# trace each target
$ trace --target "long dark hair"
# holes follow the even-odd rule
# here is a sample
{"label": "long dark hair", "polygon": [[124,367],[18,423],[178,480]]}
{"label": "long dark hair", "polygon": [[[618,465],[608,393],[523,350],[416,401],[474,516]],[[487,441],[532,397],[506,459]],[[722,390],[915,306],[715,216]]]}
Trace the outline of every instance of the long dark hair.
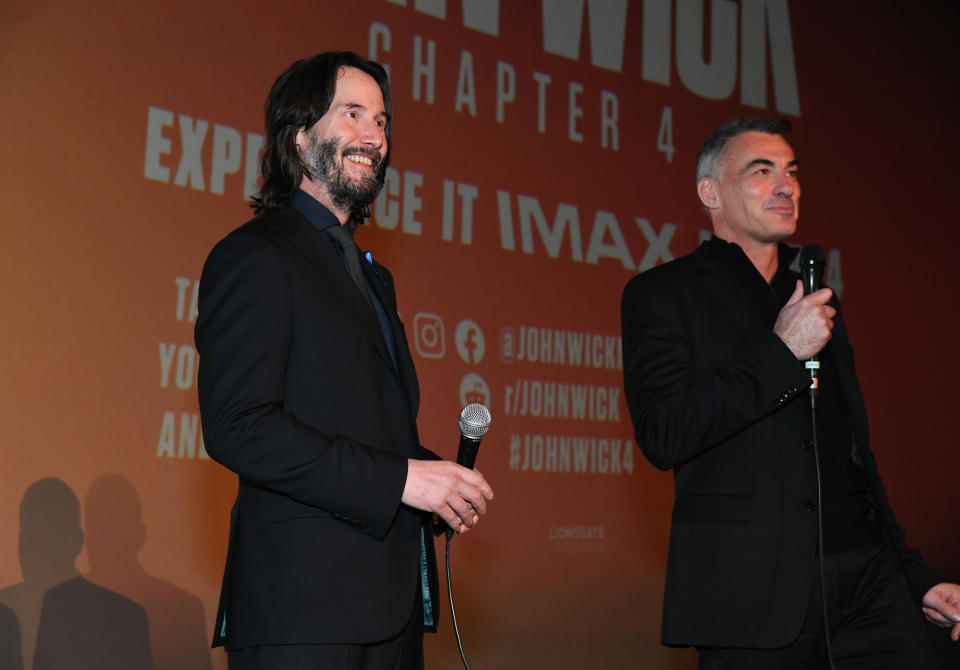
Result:
{"label": "long dark hair", "polygon": [[304,168],[295,143],[298,130],[311,128],[328,110],[335,95],[337,78],[342,68],[351,67],[370,75],[380,87],[387,115],[385,131],[388,150],[382,161],[383,170],[388,165],[391,134],[391,100],[387,75],[383,67],[376,62],[367,60],[352,52],[325,52],[296,62],[284,71],[273,84],[264,106],[265,118],[265,139],[260,171],[263,181],[258,195],[252,198],[251,205],[256,213],[285,205],[299,187],[304,175]]}

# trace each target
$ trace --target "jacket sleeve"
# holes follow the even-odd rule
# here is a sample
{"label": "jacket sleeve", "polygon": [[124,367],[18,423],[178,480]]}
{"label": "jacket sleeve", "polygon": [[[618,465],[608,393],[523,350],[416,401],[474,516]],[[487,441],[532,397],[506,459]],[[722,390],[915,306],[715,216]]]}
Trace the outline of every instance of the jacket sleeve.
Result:
{"label": "jacket sleeve", "polygon": [[[245,227],[230,235],[214,248],[206,262],[201,278],[199,312],[194,335],[200,358],[198,389],[205,446],[210,456],[248,482],[352,521],[362,521],[359,527],[372,537],[383,538],[398,510],[407,472],[405,457],[358,443],[343,436],[325,434],[284,410],[285,377],[293,332],[294,313],[293,294],[280,250],[261,233]],[[318,379],[317,384],[339,384],[342,380]]]}
{"label": "jacket sleeve", "polygon": [[690,293],[706,286],[678,288],[675,278],[654,270],[634,278],[625,288],[621,308],[625,394],[635,430],[637,444],[653,465],[664,470],[677,467],[731,437],[771,413],[810,385],[808,373],[773,331],[756,333],[751,339],[738,340],[716,359],[702,352],[704,348],[722,352],[723,338],[732,338],[731,332],[702,332],[716,325],[699,319],[699,312],[711,309],[709,296]]}

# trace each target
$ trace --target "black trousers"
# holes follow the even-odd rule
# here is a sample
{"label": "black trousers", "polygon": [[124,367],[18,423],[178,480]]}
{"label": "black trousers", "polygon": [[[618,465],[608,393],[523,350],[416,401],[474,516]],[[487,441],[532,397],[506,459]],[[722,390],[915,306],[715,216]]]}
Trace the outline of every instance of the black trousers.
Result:
{"label": "black trousers", "polygon": [[[888,543],[883,542],[877,545],[826,556],[823,563],[831,648],[836,670],[939,670],[918,605],[914,603],[905,578]],[[814,580],[806,618],[797,640],[782,649],[699,648],[699,670],[826,670],[828,666],[825,634],[823,601],[818,570]]]}
{"label": "black trousers", "polygon": [[423,639],[423,614],[422,601],[418,593],[411,616],[405,627],[395,638],[379,643],[371,644],[268,645],[242,648],[228,652],[228,670],[424,670]]}

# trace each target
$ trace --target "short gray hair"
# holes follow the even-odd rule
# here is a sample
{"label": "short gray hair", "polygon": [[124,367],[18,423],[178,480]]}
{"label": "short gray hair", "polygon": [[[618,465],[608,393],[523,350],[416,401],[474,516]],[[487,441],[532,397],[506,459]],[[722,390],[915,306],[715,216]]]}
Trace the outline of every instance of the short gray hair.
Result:
{"label": "short gray hair", "polygon": [[778,135],[787,140],[792,127],[789,121],[782,117],[740,117],[719,126],[709,133],[698,153],[696,163],[696,176],[697,182],[706,177],[718,178],[718,167],[724,148],[729,141],[740,134],[752,131]]}

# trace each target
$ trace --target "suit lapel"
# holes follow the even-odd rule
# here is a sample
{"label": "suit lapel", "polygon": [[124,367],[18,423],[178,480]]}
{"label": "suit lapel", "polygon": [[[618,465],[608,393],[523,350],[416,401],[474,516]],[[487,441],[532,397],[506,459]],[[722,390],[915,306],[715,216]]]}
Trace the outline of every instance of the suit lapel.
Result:
{"label": "suit lapel", "polygon": [[294,243],[310,262],[316,270],[323,282],[329,286],[333,294],[371,343],[390,369],[396,374],[396,370],[385,343],[380,325],[376,315],[372,312],[343,266],[343,263],[324,238],[300,213],[293,210],[291,216],[298,220],[291,220]]}
{"label": "suit lapel", "polygon": [[[707,290],[724,309],[740,331],[744,340],[754,339],[759,332],[769,332],[769,328],[764,322],[743,286],[733,272],[708,244],[704,243],[694,252],[694,259]],[[786,405],[787,415],[794,421],[806,421],[804,411],[798,402]]]}
{"label": "suit lapel", "polygon": [[394,341],[394,349],[399,376],[404,387],[410,406],[411,416],[415,418],[418,412],[419,396],[419,387],[404,328],[398,314],[395,291],[390,273],[385,267],[374,261],[372,265],[365,261],[363,264],[367,279],[376,297],[389,319]]}
{"label": "suit lapel", "polygon": [[758,328],[764,328],[764,324],[747,294],[731,270],[707,243],[703,243],[692,255],[700,272],[700,276],[708,290],[724,308],[728,315],[744,333],[756,332]]}

